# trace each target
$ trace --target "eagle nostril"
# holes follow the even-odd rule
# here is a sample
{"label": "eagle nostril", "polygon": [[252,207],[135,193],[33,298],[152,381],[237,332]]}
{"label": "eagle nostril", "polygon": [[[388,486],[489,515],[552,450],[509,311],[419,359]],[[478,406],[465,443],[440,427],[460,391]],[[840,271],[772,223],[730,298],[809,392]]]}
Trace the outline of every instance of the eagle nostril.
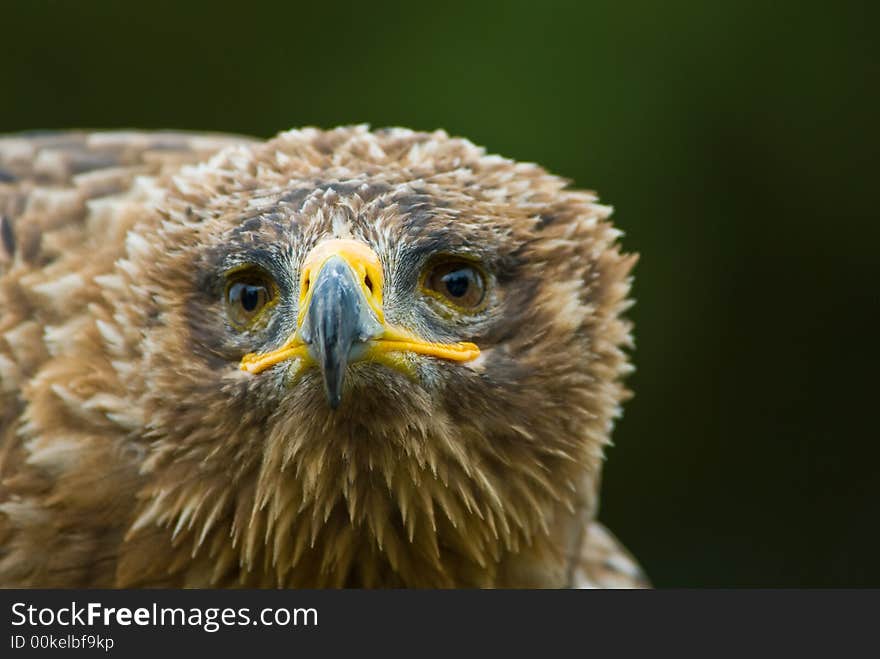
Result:
{"label": "eagle nostril", "polygon": [[364,282],[366,287],[372,295],[373,291],[373,284],[371,279],[369,275],[365,275],[365,277]]}

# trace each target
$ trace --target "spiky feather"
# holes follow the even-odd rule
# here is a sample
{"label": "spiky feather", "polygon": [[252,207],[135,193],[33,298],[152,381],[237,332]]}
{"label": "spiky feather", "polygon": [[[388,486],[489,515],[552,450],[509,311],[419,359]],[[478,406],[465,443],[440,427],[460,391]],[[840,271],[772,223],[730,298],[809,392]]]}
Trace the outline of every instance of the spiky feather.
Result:
{"label": "spiky feather", "polygon": [[[264,143],[234,137],[160,133],[76,133],[0,138],[0,455],[0,584],[7,586],[362,586],[483,587],[641,584],[644,579],[631,559],[594,519],[603,450],[625,392],[630,325],[624,318],[634,257],[621,253],[607,207],[536,166],[487,155],[469,142],[445,134],[355,128],[292,130]],[[326,236],[353,237],[372,244],[386,269],[388,314],[425,333],[452,332],[413,311],[406,282],[418,253],[466,253],[483,261],[494,280],[491,308],[467,327],[483,354],[467,366],[412,362],[413,379],[376,364],[351,366],[351,395],[337,412],[328,409],[313,373],[288,383],[279,369],[254,378],[236,367],[254,337],[229,335],[216,292],[216,269],[245,250],[260,250],[292,280],[307,251]]]}

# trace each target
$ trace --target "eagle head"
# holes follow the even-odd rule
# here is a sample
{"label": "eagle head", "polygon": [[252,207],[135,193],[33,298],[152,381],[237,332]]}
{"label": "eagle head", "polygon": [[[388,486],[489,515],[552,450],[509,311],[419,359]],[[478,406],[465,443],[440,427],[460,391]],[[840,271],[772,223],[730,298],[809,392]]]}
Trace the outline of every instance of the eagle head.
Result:
{"label": "eagle head", "polygon": [[630,326],[620,315],[626,307],[632,257],[621,254],[607,208],[539,167],[488,155],[464,139],[397,129],[372,132],[359,128],[290,131],[260,145],[233,147],[152,185],[149,209],[128,237],[118,270],[127,280],[113,299],[118,321],[137,337],[137,359],[125,382],[147,430],[138,466],[141,484],[119,574],[122,584],[158,583],[174,572],[190,583],[302,586],[357,585],[473,586],[564,582],[566,559],[582,523],[592,515],[602,452],[621,400]]}

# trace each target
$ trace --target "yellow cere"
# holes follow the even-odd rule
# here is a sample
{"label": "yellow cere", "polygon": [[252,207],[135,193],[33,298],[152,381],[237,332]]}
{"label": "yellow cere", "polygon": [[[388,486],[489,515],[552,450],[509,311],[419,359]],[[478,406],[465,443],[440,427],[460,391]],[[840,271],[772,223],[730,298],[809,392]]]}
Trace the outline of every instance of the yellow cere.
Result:
{"label": "yellow cere", "polygon": [[383,300],[382,294],[384,281],[382,266],[377,255],[365,242],[347,239],[333,239],[318,244],[307,256],[304,262],[300,279],[300,300],[297,326],[301,326],[311,300],[312,290],[311,282],[315,280],[326,261],[334,256],[341,256],[357,275],[365,297],[380,323],[384,323]]}

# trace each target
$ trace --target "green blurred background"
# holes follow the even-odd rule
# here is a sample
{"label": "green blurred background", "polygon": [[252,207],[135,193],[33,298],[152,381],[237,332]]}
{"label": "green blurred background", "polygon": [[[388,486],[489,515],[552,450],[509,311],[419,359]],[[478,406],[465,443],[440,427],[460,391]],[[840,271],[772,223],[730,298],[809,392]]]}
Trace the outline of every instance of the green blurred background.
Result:
{"label": "green blurred background", "polygon": [[0,131],[73,127],[202,128],[267,136],[292,126],[360,123],[446,129],[515,159],[538,162],[614,204],[627,249],[641,253],[636,285],[637,371],[629,382],[636,392],[616,430],[605,477],[601,516],[634,551],[658,586],[880,586],[878,510],[877,351],[880,217],[878,196],[880,45],[878,3],[629,2],[531,3],[268,3],[5,2],[1,10]]}

